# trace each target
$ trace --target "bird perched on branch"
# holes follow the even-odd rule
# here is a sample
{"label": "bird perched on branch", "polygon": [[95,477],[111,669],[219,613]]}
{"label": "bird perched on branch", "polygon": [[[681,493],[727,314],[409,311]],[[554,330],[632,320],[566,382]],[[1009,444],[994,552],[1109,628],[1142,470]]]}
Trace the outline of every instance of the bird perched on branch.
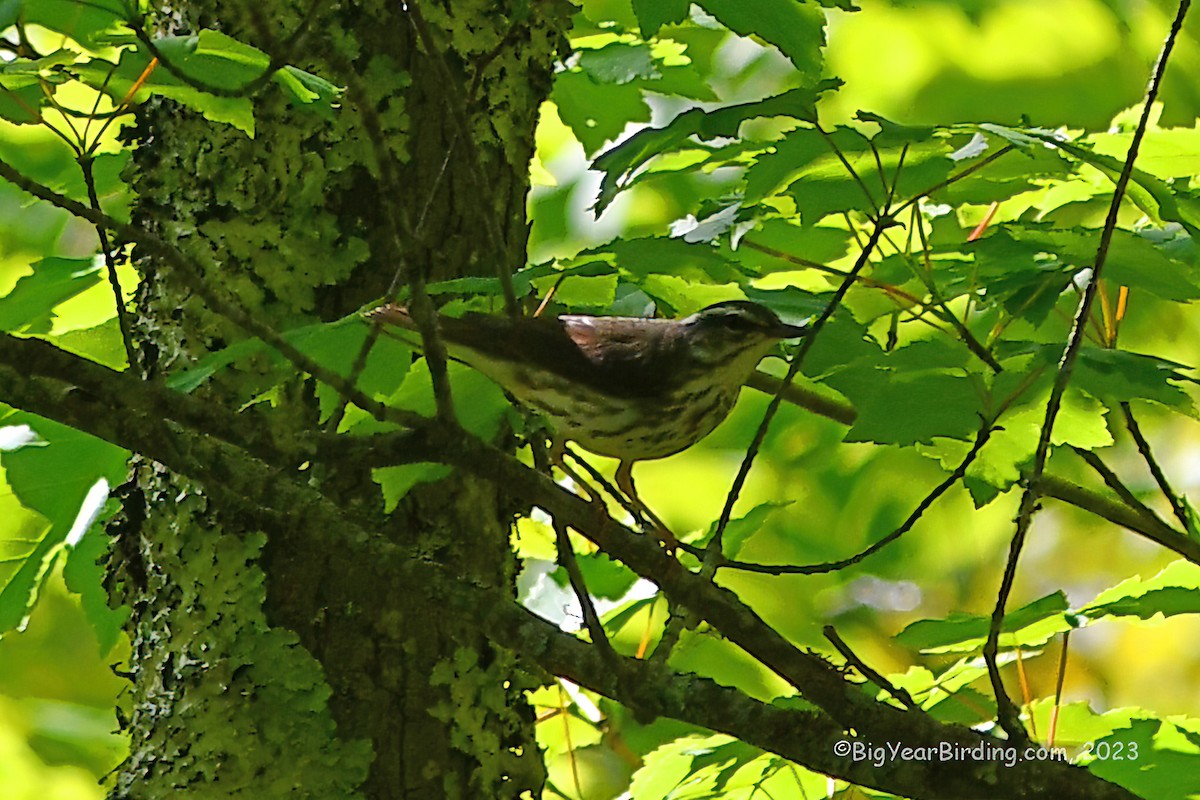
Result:
{"label": "bird perched on branch", "polygon": [[[669,532],[637,496],[631,473],[634,462],[666,457],[686,449],[710,433],[730,412],[742,387],[762,358],[781,340],[804,336],[806,327],[786,324],[770,309],[749,301],[720,302],[679,320],[569,315],[552,318],[508,317],[471,313],[458,317],[438,316],[438,329],[450,356],[476,369],[505,388],[518,402],[545,417],[557,446],[572,440],[591,452],[619,460],[615,483],[633,505],[668,536]],[[390,303],[367,313],[367,319],[416,331],[417,325],[404,307]]]}

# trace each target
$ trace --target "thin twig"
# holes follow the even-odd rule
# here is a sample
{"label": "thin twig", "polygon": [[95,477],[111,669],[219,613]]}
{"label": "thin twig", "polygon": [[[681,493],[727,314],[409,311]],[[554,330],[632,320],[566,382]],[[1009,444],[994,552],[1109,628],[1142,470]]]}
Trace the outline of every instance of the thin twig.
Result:
{"label": "thin twig", "polygon": [[[411,235],[413,239],[419,241],[422,230],[432,204],[452,156],[458,137],[457,132],[448,144],[445,156],[427,195]],[[352,363],[348,378],[352,383],[356,383],[366,366],[369,357],[383,330],[384,324],[381,318],[374,319],[362,344]],[[389,304],[396,301],[406,265],[403,260],[397,265],[383,302]],[[345,415],[347,405],[343,399],[326,424],[326,430],[336,431]]]}
{"label": "thin twig", "polygon": [[[740,239],[740,245],[796,265],[816,270],[840,277],[845,278],[849,273],[845,270],[791,254],[756,242],[748,237]],[[894,285],[865,276],[860,275],[857,280],[861,285],[873,288],[878,288],[894,300],[901,300],[924,309],[928,306],[919,298]]]}
{"label": "thin twig", "polygon": [[[110,286],[113,292],[117,320],[130,370],[135,369],[136,365],[131,325],[122,290],[116,270],[116,265],[107,231],[104,225],[96,223],[94,226],[98,236]],[[91,207],[97,211],[101,211],[94,175],[94,160],[92,156],[83,154],[78,159]]]}
{"label": "thin twig", "polygon": [[0,158],[0,176],[32,195],[96,225],[103,225],[122,239],[141,245],[149,255],[157,257],[175,270],[182,282],[215,312],[269,345],[300,370],[325,383],[377,419],[392,421],[402,425],[420,427],[429,424],[427,418],[413,412],[388,407],[369,397],[339,374],[325,367],[304,354],[235,299],[205,279],[203,268],[182,251],[149,232],[115,219],[110,216],[54,191],[29,178]]}
{"label": "thin twig", "polygon": [[1070,632],[1069,628],[1063,635],[1060,653],[1057,676],[1054,704],[1049,725],[1047,745],[1053,747],[1056,737],[1058,720],[1064,682],[1069,645]]}
{"label": "thin twig", "polygon": [[1138,511],[1115,499],[1053,475],[1044,475],[1038,484],[1038,492],[1044,497],[1056,499],[1113,523],[1142,536],[1200,566],[1200,542],[1156,519],[1148,519]]}
{"label": "thin twig", "polygon": [[[1022,695],[1023,705],[1027,707],[1031,705],[1033,698],[1029,683],[1028,677],[1023,658],[1023,650],[1019,645],[1015,650],[1015,661],[1017,668]],[[1036,740],[1038,735],[1036,721],[1031,713],[1030,718],[1030,728],[1034,739]]]}
{"label": "thin twig", "polygon": [[822,574],[841,570],[858,563],[882,549],[908,532],[920,519],[925,512],[950,488],[962,478],[994,431],[994,424],[988,421],[977,433],[974,444],[953,472],[926,495],[900,526],[879,540],[855,555],[837,561],[806,565],[771,565],[725,560],[719,563],[719,567],[766,575]]}
{"label": "thin twig", "polygon": [[824,139],[847,172],[863,191],[869,205],[875,209],[881,209],[880,204],[875,200],[871,191],[851,164],[833,139],[831,134],[824,129],[821,125],[817,124],[815,128],[820,135]]}
{"label": "thin twig", "polygon": [[1072,446],[1072,450],[1099,475],[1106,485],[1116,493],[1124,503],[1145,517],[1152,524],[1164,526],[1168,525],[1154,511],[1139,500],[1128,487],[1104,462],[1098,454],[1080,447]]}
{"label": "thin twig", "polygon": [[1129,403],[1123,402],[1121,406],[1127,428],[1134,440],[1137,448],[1162,493],[1168,501],[1176,517],[1181,523],[1186,531],[1191,530],[1193,526],[1189,519],[1187,504],[1183,496],[1174,491],[1169,483],[1164,471],[1153,454],[1149,443],[1143,434],[1134,416]]}
{"label": "thin twig", "polygon": [[916,193],[909,199],[898,206],[893,213],[897,215],[909,206],[917,203],[923,198],[943,189],[985,167],[1007,153],[1015,149],[1014,145],[1009,144],[1001,148],[994,153],[978,162],[921,191]]}
{"label": "thin twig", "polygon": [[889,694],[909,710],[918,710],[919,706],[905,689],[897,687],[858,657],[844,640],[840,636],[832,625],[827,625],[822,629],[825,636],[844,659],[869,681]]}
{"label": "thin twig", "polygon": [[964,322],[952,313],[932,277],[932,264],[929,245],[919,216],[919,212],[914,206],[913,215],[913,223],[917,229],[922,249],[922,257],[926,268],[924,272],[914,269],[913,272],[926,287],[935,303],[940,307],[946,318],[959,333],[968,349],[997,374],[1004,370],[991,352],[980,343]]}
{"label": "thin twig", "polygon": [[[891,200],[891,194],[875,219],[870,237],[860,252],[855,264],[811,327],[793,358],[783,381],[784,388],[790,384],[797,374],[821,331],[869,261],[870,256],[878,244],[887,223],[887,210]],[[702,574],[711,577],[722,554],[723,534],[731,518],[733,507],[746,480],[754,460],[765,438],[767,430],[782,401],[782,389],[771,399],[727,495],[714,535],[707,545]],[[906,148],[901,154],[897,175],[903,163]]]}
{"label": "thin twig", "polygon": [[812,325],[791,362],[780,389],[772,398],[757,429],[727,496],[715,531],[706,548],[706,567],[709,574],[715,571],[715,565],[721,558],[723,534],[731,518],[734,505],[746,480],[754,460],[765,438],[767,429],[782,401],[784,387],[788,386],[798,373],[806,356],[815,342],[819,333],[835,311],[863,268],[867,265],[870,253],[878,243],[884,224],[881,219],[875,223],[870,238],[861,252],[854,266],[827,304],[822,313]]}
{"label": "thin twig", "polygon": [[[556,535],[556,547],[559,565],[563,568],[579,603],[583,619],[592,641],[607,658],[615,657],[616,653],[613,649],[594,606],[568,534],[568,527],[557,515],[551,522]],[[545,474],[550,474],[550,460],[544,443],[535,443],[532,448],[535,466]]]}
{"label": "thin twig", "polygon": [[457,425],[447,367],[448,353],[439,331],[436,312],[426,289],[426,272],[409,259],[401,237],[401,220],[405,219],[397,204],[397,198],[405,195],[404,186],[396,174],[394,161],[374,103],[353,64],[343,58],[337,58],[335,67],[339,69],[369,142],[381,177],[378,195],[386,219],[390,220],[384,241],[392,252],[386,254],[394,262],[405,267],[411,297],[409,309],[421,339],[421,348],[429,369],[438,418],[448,425]]}
{"label": "thin twig", "polygon": [[1118,215],[1164,74],[1169,57],[1192,0],[1181,0],[1176,17],[1165,40],[1147,88],[1142,111],[1114,192],[1101,235],[1091,277],[1080,301],[1050,394],[1033,463],[1019,507],[1015,529],[993,612],[983,653],[997,704],[997,719],[1000,726],[1015,743],[1029,741],[1021,722],[1019,710],[1008,695],[1003,683],[998,662],[999,640],[1007,603],[1015,581],[1018,560],[1033,518],[1039,506],[1038,486],[1046,467],[1052,430],[1085,335],[1086,329],[1116,226]]}

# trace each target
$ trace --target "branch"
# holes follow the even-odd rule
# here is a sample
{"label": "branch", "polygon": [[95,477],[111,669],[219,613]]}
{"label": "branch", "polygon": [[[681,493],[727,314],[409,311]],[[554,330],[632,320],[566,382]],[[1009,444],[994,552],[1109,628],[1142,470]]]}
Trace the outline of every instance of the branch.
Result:
{"label": "branch", "polygon": [[1182,532],[1168,526],[1158,518],[1150,519],[1126,505],[1066,480],[1052,475],[1044,475],[1037,485],[1038,494],[1062,501],[1121,526],[1173,551],[1194,563],[1200,564],[1200,544]]}
{"label": "branch", "polygon": [[909,710],[917,710],[919,707],[906,690],[897,687],[857,656],[832,625],[826,625],[823,629],[824,636],[846,660],[848,664],[852,666],[866,679],[891,696]]}
{"label": "branch", "polygon": [[[839,757],[840,747],[857,742],[879,746],[892,742],[911,747],[924,740],[926,715],[876,703],[887,722],[886,738],[875,738],[861,729],[851,734],[827,715],[813,709],[785,709],[749,699],[741,693],[704,678],[676,673],[661,665],[629,658],[607,659],[590,646],[521,608],[472,596],[470,610],[480,614],[489,638],[517,652],[533,655],[543,668],[622,704],[643,720],[665,715],[721,732],[824,774],[891,793],[930,800],[957,800],[986,797],[990,800],[1021,800],[1034,797],[1052,797],[1064,800],[1136,800],[1135,794],[1064,762],[1017,759],[1011,769],[999,760],[931,759],[887,762],[877,766],[870,758]],[[936,725],[942,737],[935,747],[997,749],[998,741],[963,727]]]}
{"label": "branch", "polygon": [[983,652],[996,699],[998,722],[1014,741],[1021,742],[1027,739],[1017,707],[1006,693],[998,663],[999,640],[1007,602],[1015,580],[1017,565],[1033,517],[1038,509],[1037,487],[1044,474],[1050,446],[1051,433],[1076,360],[1083,343],[1091,310],[1100,282],[1122,203],[1162,80],[1169,57],[1190,5],[1190,0],[1181,0],[1176,17],[1162,47],[1145,95],[1142,113],[1133,135],[1123,168],[1114,188],[1113,196],[1102,231],[1091,276],[1078,306],[1067,343],[1059,363],[1057,376],[1052,386],[1033,464],[1019,507],[1016,525]]}
{"label": "branch", "polygon": [[1142,433],[1129,403],[1125,402],[1121,406],[1126,426],[1134,440],[1137,448],[1162,493],[1169,503],[1176,517],[1187,531],[1191,526],[1187,503],[1183,496],[1173,490],[1161,466],[1154,456],[1148,441]]}
{"label": "branch", "polygon": [[[170,393],[133,377],[67,354],[46,343],[0,334],[0,385],[5,403],[91,434],[120,447],[140,453],[199,483],[212,494],[220,493],[240,511],[259,519],[265,515],[277,517],[291,527],[319,530],[325,527],[340,547],[356,543],[349,529],[357,516],[303,485],[297,462],[290,469],[255,458],[244,447],[275,451],[276,444],[249,430],[231,430],[222,411],[204,409],[205,404]],[[237,445],[226,441],[240,435],[248,437]]]}
{"label": "branch", "polygon": [[954,471],[925,496],[900,526],[876,542],[854,555],[837,561],[806,565],[777,565],[759,564],[735,561],[720,561],[719,566],[753,573],[773,575],[802,574],[820,574],[837,571],[858,563],[883,548],[909,531],[919,520],[926,510],[950,488],[962,478],[995,429],[994,424],[988,421],[977,434],[974,444]]}
{"label": "branch", "polygon": [[[527,613],[496,602],[495,594],[464,584],[464,591],[478,592],[478,612],[489,635],[500,638],[505,624],[515,637],[502,640],[550,669],[604,692],[635,709],[670,715],[729,732],[824,771],[875,787],[911,786],[913,796],[957,798],[976,795],[979,786],[1006,786],[992,797],[1044,796],[1129,799],[1129,794],[1063,764],[1029,762],[1011,770],[994,763],[921,767],[910,764],[872,768],[867,763],[832,759],[825,753],[847,727],[864,739],[886,742],[900,737],[911,746],[972,748],[992,741],[968,729],[942,725],[924,715],[881,705],[863,695],[822,658],[792,646],[731,593],[683,569],[653,542],[599,516],[592,507],[512,458],[459,432],[432,428],[407,434],[409,459],[440,460],[451,454],[461,468],[509,486],[584,532],[606,550],[660,584],[668,596],[702,613],[736,642],[794,684],[829,716],[764,707],[731,691],[676,676],[658,667],[603,658],[596,647],[572,640],[543,623],[531,628]],[[447,568],[407,554],[386,538],[371,533],[371,525],[302,482],[299,474],[269,465],[211,434],[237,435],[231,414],[64,353],[47,343],[0,335],[0,381],[6,401],[142,453],[203,484],[206,491],[257,522],[292,535],[333,537],[332,544],[375,560],[386,558],[404,572]],[[202,427],[196,431],[176,421],[171,415]],[[644,676],[631,686],[630,676]]]}
{"label": "branch", "polygon": [[707,545],[703,572],[711,575],[721,556],[724,532],[731,518],[733,508],[766,435],[767,430],[782,401],[784,388],[790,386],[821,331],[866,265],[884,230],[886,223],[881,217],[874,223],[871,235],[861,250],[854,266],[844,279],[817,319],[812,325],[791,362],[780,389],[771,400],[757,429],[728,493],[713,536]]}
{"label": "branch", "polygon": [[[129,316],[116,270],[116,264],[105,226],[96,223],[95,228],[99,240],[109,282],[114,297],[115,309],[127,361],[131,369],[135,369],[136,359]],[[91,206],[96,211],[102,211],[94,176],[94,157],[85,153],[79,156],[77,160],[82,173]]]}
{"label": "branch", "polygon": [[272,347],[297,368],[332,387],[342,396],[380,420],[389,420],[402,425],[418,427],[427,423],[428,419],[418,414],[388,407],[367,396],[345,378],[311,359],[235,300],[224,296],[206,281],[203,269],[184,253],[148,231],[122,222],[52,190],[22,174],[5,161],[0,159],[0,176],[37,198],[48,202],[98,226],[104,226],[126,240],[142,246],[148,254],[157,257],[176,270],[178,276],[185,285],[209,304],[214,311]]}

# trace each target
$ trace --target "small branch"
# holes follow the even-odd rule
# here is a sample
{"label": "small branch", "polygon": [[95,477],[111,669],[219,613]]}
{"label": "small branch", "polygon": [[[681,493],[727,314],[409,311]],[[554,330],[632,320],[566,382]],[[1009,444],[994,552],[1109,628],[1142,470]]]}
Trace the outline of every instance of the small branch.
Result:
{"label": "small branch", "polygon": [[553,524],[557,542],[558,562],[567,574],[569,582],[579,602],[583,619],[593,644],[610,657],[617,656],[608,639],[587,589],[585,580],[579,565],[568,535],[567,526],[555,518]]}
{"label": "small branch", "polygon": [[[815,128],[820,135],[824,139],[843,166],[847,172],[863,191],[869,205],[875,209],[882,209],[879,203],[875,200],[871,191],[851,164],[833,139],[831,134],[824,129],[821,125],[817,124]],[[881,181],[885,180],[881,172]]]}
{"label": "small branch", "polygon": [[1151,524],[1166,527],[1166,523],[1151,509],[1139,500],[1126,485],[1103,461],[1099,455],[1091,451],[1074,446],[1070,448],[1095,471],[1109,488],[1113,490],[1124,503],[1148,520]]}
{"label": "small branch", "polygon": [[721,561],[719,567],[766,575],[820,574],[838,571],[858,563],[882,549],[909,531],[919,520],[925,511],[951,487],[961,479],[995,429],[992,423],[987,423],[978,432],[974,443],[968,453],[952,473],[925,496],[914,510],[899,527],[881,539],[855,555],[838,561],[809,565],[768,565],[734,561]]}
{"label": "small branch", "polygon": [[381,177],[378,195],[384,209],[384,217],[393,222],[388,228],[384,241],[390,251],[386,255],[403,269],[411,294],[409,310],[421,339],[421,348],[429,369],[438,418],[446,424],[457,424],[447,366],[448,353],[439,331],[436,312],[426,289],[426,271],[409,258],[401,238],[402,222],[405,218],[396,198],[406,196],[409,190],[398,178],[388,140],[370,94],[361,80],[355,66],[343,58],[337,58],[337,64],[369,142]]}
{"label": "small branch", "polygon": [[1091,277],[1079,303],[1068,340],[1059,364],[1058,373],[1052,386],[1033,464],[1019,507],[1016,525],[983,652],[996,699],[998,722],[1014,741],[1021,742],[1029,739],[1020,721],[1019,711],[1005,690],[998,665],[999,639],[1008,599],[1015,580],[1017,565],[1032,519],[1039,507],[1038,485],[1043,476],[1049,451],[1051,433],[1078,354],[1081,348],[1116,226],[1118,215],[1164,74],[1169,57],[1192,0],[1181,0],[1176,17],[1165,40],[1146,92],[1142,112],[1116,185],[1101,235]]}
{"label": "small branch", "polygon": [[[812,269],[843,278],[849,275],[848,271],[788,253],[756,242],[746,237],[740,240],[740,245],[799,266]],[[897,306],[903,308],[903,302],[928,311],[928,306],[919,298],[896,286],[861,275],[856,280],[864,286],[879,289],[896,302]]]}
{"label": "small branch", "polygon": [[916,227],[920,239],[925,270],[912,269],[913,273],[925,286],[931,297],[942,311],[948,321],[959,333],[962,340],[969,350],[995,373],[1001,373],[1003,369],[992,353],[982,345],[966,325],[964,321],[959,319],[949,308],[932,277],[932,267],[929,246],[918,210],[914,207],[912,224]]}
{"label": "small branch", "polygon": [[54,191],[32,180],[0,158],[0,176],[37,198],[48,202],[96,225],[104,226],[125,240],[141,245],[149,255],[155,256],[174,269],[183,283],[210,306],[212,310],[270,346],[296,367],[328,385],[377,419],[415,427],[425,425],[429,419],[412,412],[390,408],[369,397],[339,374],[322,366],[305,355],[273,329],[241,306],[240,302],[225,296],[205,279],[202,268],[181,251],[149,232],[122,222]]}
{"label": "small branch", "polygon": [[733,507],[747,478],[755,458],[765,438],[767,430],[783,399],[783,388],[789,386],[797,374],[820,332],[836,310],[861,271],[867,266],[871,253],[877,245],[884,228],[884,222],[880,220],[875,223],[871,234],[852,269],[827,304],[823,312],[812,325],[791,362],[781,388],[771,400],[757,429],[728,494],[715,531],[706,548],[704,572],[711,575],[722,556],[723,534],[731,519]]}
{"label": "small branch", "polygon": [[951,185],[960,180],[987,166],[1007,153],[1015,149],[1014,145],[1009,144],[1004,146],[991,155],[953,175],[915,194],[896,208],[894,213],[898,214],[906,208],[917,203],[923,198]]}
{"label": "small branch", "polygon": [[1125,402],[1121,406],[1126,426],[1136,444],[1137,449],[1150,471],[1160,490],[1169,503],[1176,517],[1187,531],[1192,530],[1192,524],[1189,519],[1187,504],[1183,497],[1172,489],[1163,470],[1152,452],[1150,444],[1143,434],[1134,416],[1129,403]]}
{"label": "small branch", "polygon": [[[790,386],[821,331],[869,261],[888,223],[887,216],[895,189],[894,183],[885,203],[874,220],[871,234],[862,248],[854,266],[844,279],[818,318],[811,327],[793,358],[783,381],[783,387]],[[771,399],[727,495],[714,535],[707,546],[701,574],[710,577],[715,571],[717,563],[723,558],[722,551],[723,534],[731,518],[732,511],[755,458],[765,438],[767,430],[782,401],[782,389]],[[897,170],[897,181],[907,152],[907,147],[901,153]],[[822,131],[830,145],[841,155],[830,137]],[[847,169],[853,170],[842,156]]]}
{"label": "small branch", "polygon": [[1044,475],[1037,485],[1038,492],[1043,496],[1059,500],[1107,520],[1142,536],[1166,548],[1195,563],[1200,565],[1200,544],[1183,533],[1168,526],[1156,517],[1150,520],[1128,506],[1066,480],[1052,475]]}
{"label": "small branch", "polygon": [[852,425],[857,415],[856,410],[848,403],[791,383],[786,383],[781,379],[761,371],[755,371],[744,385],[769,395],[780,394],[785,401],[837,422],[847,425]]}
{"label": "small branch", "polygon": [[843,657],[853,667],[869,681],[889,694],[909,710],[918,710],[919,707],[906,690],[896,687],[882,675],[867,665],[863,660],[859,658],[840,636],[832,625],[827,625],[822,629],[826,638]]}
{"label": "small branch", "polygon": [[1070,629],[1064,632],[1061,645],[1056,684],[1054,704],[1049,727],[1047,745],[1053,748],[1057,732],[1057,725],[1061,703],[1069,647]]}
{"label": "small branch", "polygon": [[[130,370],[137,367],[131,327],[121,285],[117,274],[115,261],[105,225],[95,224],[106,268],[108,280],[113,293],[117,320]],[[86,154],[79,156],[78,161],[86,187],[91,207],[98,212],[102,211],[96,188],[94,173],[94,160],[92,156]]]}

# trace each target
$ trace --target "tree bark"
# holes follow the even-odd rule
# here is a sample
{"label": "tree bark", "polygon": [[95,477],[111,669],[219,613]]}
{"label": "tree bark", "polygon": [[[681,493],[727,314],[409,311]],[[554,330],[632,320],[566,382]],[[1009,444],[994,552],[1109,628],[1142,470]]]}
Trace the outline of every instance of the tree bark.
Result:
{"label": "tree bark", "polygon": [[[366,468],[313,469],[311,480],[335,489],[382,536],[440,565],[455,581],[404,580],[404,565],[384,558],[369,564],[330,537],[242,513],[155,462],[139,459],[122,494],[124,510],[111,527],[110,590],[131,609],[131,685],[124,706],[132,753],[118,773],[113,797],[172,797],[182,790],[215,797],[537,797],[545,777],[523,691],[533,685],[511,653],[491,644],[451,595],[458,580],[512,600],[514,563],[507,541],[512,508],[494,483],[461,474],[412,491],[393,514],[385,514]],[[344,316],[417,271],[429,281],[520,266],[527,231],[524,201],[538,107],[549,91],[554,44],[564,23],[562,12],[548,4],[422,3],[419,10],[396,3],[315,4],[274,0],[253,4],[182,3],[158,23],[165,31],[186,32],[213,26],[347,88],[332,120],[289,107],[269,85],[255,97],[255,138],[167,103],[154,105],[140,120],[134,184],[140,200],[134,218],[204,266],[206,281],[219,285],[276,331]],[[143,256],[135,326],[142,371],[151,377],[189,364],[245,334],[195,296],[166,264]],[[270,414],[247,408],[268,439],[279,441],[321,428],[320,402],[310,379],[298,375],[269,396]],[[225,371],[202,389],[205,401],[237,408],[267,390],[267,364],[250,363]]]}

